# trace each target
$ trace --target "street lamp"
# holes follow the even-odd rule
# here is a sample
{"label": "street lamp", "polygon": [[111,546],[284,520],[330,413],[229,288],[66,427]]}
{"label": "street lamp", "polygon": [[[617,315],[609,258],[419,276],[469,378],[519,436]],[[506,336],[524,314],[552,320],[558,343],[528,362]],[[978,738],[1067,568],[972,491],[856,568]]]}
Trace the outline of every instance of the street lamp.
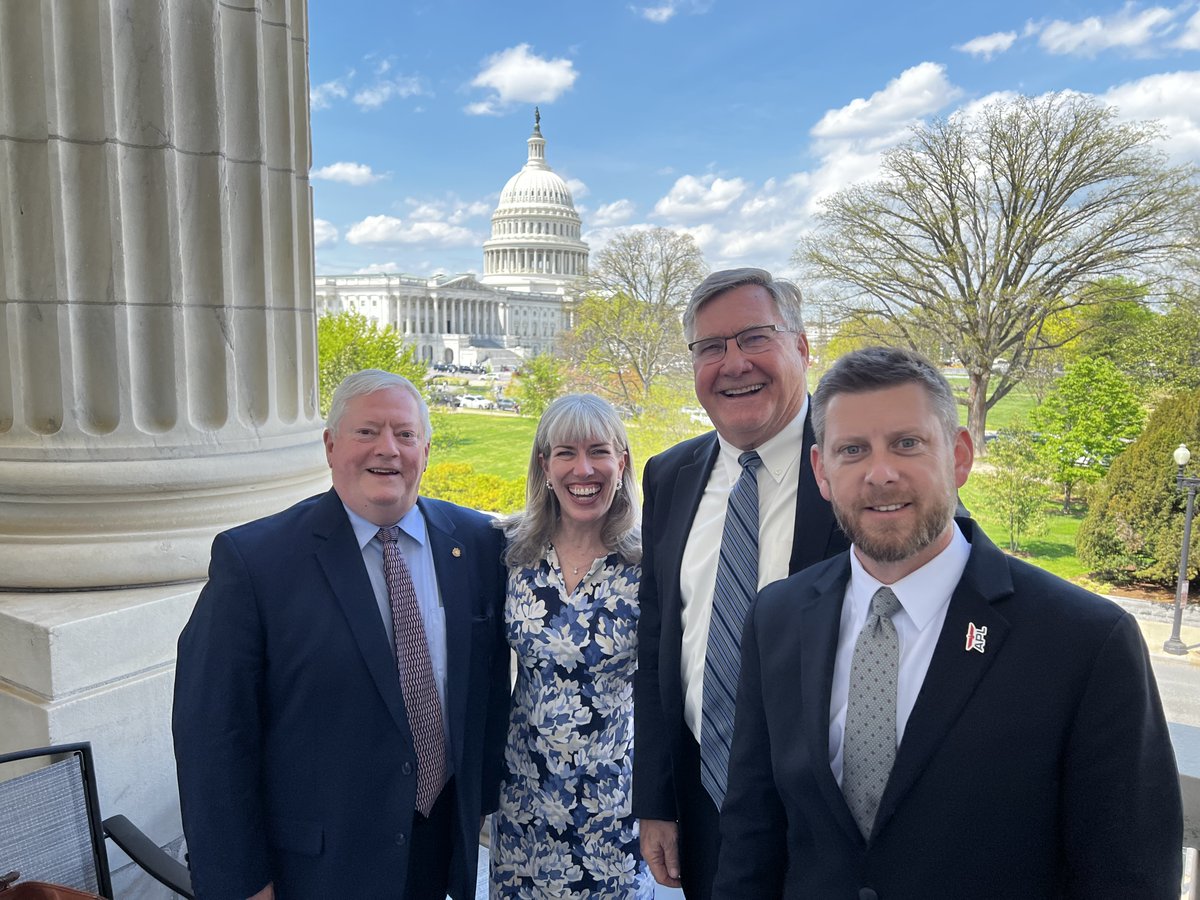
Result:
{"label": "street lamp", "polygon": [[1190,540],[1195,498],[1200,482],[1200,477],[1184,477],[1184,468],[1190,460],[1192,454],[1182,442],[1172,455],[1178,467],[1176,478],[1178,489],[1187,493],[1183,539],[1172,630],[1171,636],[1166,640],[1163,648],[1165,652],[1177,655],[1186,655],[1189,649],[1183,642],[1180,635],[1183,609],[1187,601],[1189,583],[1187,570]]}

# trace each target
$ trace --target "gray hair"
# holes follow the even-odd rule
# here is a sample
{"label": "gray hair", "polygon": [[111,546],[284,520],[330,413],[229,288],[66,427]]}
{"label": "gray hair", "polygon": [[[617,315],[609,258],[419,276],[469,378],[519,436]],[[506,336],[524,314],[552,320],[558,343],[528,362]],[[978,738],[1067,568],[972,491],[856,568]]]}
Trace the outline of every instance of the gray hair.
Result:
{"label": "gray hair", "polygon": [[957,402],[950,384],[935,366],[922,355],[906,349],[877,346],[854,351],[841,356],[823,375],[812,396],[812,422],[817,446],[823,448],[827,408],[830,401],[839,394],[868,392],[913,383],[924,388],[948,437],[953,440],[960,429]]}
{"label": "gray hair", "polygon": [[[553,447],[563,444],[595,440],[609,442],[618,453],[629,454],[627,433],[618,413],[606,400],[591,394],[572,394],[557,398],[547,407],[539,421],[531,451],[527,479],[525,509],[496,523],[509,539],[504,562],[510,566],[533,566],[541,559],[558,525],[561,512],[553,490],[547,487],[541,459],[549,459]],[[607,551],[618,553],[628,564],[641,561],[640,504],[635,469],[631,455],[626,461],[620,486],[605,517],[602,530],[602,539]]]}
{"label": "gray hair", "polygon": [[723,293],[744,285],[756,285],[764,288],[771,296],[787,328],[799,333],[804,333],[801,292],[795,284],[787,280],[773,278],[770,272],[757,268],[739,268],[714,272],[704,279],[694,290],[683,314],[683,327],[686,340],[690,342],[695,337],[694,330],[696,314],[703,305]]}
{"label": "gray hair", "polygon": [[354,398],[385,390],[397,388],[407,391],[415,400],[419,410],[425,442],[432,439],[432,428],[428,406],[420,392],[408,379],[397,374],[377,369],[367,369],[353,373],[341,381],[333,394],[325,427],[333,434],[337,436],[339,423],[345,412],[347,404]]}

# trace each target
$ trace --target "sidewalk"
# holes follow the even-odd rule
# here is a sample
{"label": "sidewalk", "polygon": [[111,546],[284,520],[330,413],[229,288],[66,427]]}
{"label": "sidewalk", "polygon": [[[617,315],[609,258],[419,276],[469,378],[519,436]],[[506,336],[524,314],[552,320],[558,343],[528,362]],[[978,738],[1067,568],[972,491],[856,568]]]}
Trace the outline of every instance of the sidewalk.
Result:
{"label": "sidewalk", "polygon": [[[1174,609],[1173,605],[1115,596],[1106,596],[1136,617],[1151,655],[1175,659],[1185,658],[1166,653],[1163,649],[1163,645],[1170,635],[1172,630]],[[1193,605],[1183,610],[1180,638],[1190,649],[1185,659],[1193,665],[1200,665],[1200,610]]]}

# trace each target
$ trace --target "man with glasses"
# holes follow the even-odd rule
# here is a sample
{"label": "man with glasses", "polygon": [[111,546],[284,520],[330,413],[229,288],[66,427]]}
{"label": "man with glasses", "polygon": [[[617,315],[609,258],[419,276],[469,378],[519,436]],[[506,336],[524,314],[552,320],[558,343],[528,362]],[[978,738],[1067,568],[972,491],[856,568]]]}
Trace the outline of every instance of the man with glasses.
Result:
{"label": "man with glasses", "polygon": [[680,444],[651,459],[645,467],[643,527],[644,555],[640,593],[639,666],[635,681],[634,813],[639,817],[642,852],[660,884],[683,887],[688,900],[707,900],[711,893],[720,843],[719,810],[724,796],[736,690],[742,617],[759,588],[846,549],[848,545],[814,479],[809,458],[813,435],[808,416],[806,373],[809,357],[798,288],[760,269],[746,268],[714,272],[695,289],[682,320],[693,364],[695,391],[717,430]]}

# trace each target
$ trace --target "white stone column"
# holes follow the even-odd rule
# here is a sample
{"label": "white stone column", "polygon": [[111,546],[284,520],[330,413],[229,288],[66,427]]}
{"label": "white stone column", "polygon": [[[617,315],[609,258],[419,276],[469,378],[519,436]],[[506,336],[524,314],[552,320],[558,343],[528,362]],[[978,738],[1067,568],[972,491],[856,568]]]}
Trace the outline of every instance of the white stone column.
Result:
{"label": "white stone column", "polygon": [[304,0],[265,0],[241,6],[209,0],[99,0],[83,3],[25,0],[0,3],[0,516],[0,750],[87,739],[95,746],[103,810],[128,814],[163,845],[180,836],[169,725],[175,642],[205,576],[211,539],[217,531],[277,510],[328,486],[317,408],[307,73],[307,14]]}

